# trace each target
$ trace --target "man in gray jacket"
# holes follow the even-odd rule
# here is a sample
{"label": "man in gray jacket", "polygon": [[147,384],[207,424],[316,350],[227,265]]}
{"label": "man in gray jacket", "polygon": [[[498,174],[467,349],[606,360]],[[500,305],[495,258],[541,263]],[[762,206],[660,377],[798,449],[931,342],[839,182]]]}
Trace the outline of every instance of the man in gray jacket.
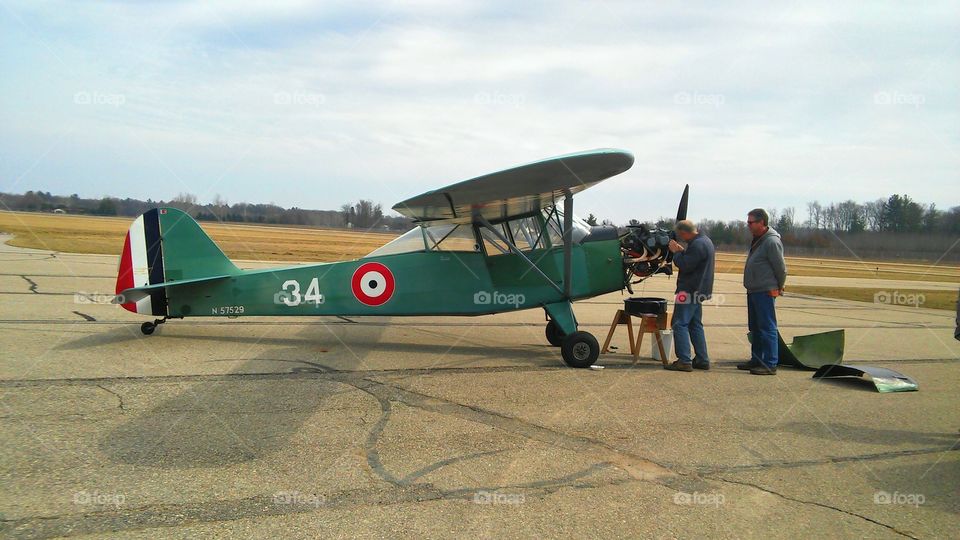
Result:
{"label": "man in gray jacket", "polygon": [[[674,254],[673,263],[680,269],[676,286],[674,311],[672,319],[672,327],[674,338],[674,347],[678,360],[664,367],[668,370],[690,372],[694,369],[710,370],[710,362],[702,319],[702,303],[711,298],[714,279],[715,257],[715,249],[711,240],[699,232],[691,220],[682,220],[676,223],[675,230],[678,239],[686,243],[686,248],[675,240],[669,242],[669,250]],[[691,342],[696,355],[691,359],[690,350]]]}
{"label": "man in gray jacket", "polygon": [[778,332],[775,308],[775,299],[783,294],[787,272],[780,235],[768,225],[769,216],[765,210],[758,208],[748,212],[747,225],[753,237],[744,269],[743,284],[747,291],[748,324],[751,335],[751,358],[749,362],[737,365],[738,369],[749,370],[752,375],[775,375],[778,363]]}

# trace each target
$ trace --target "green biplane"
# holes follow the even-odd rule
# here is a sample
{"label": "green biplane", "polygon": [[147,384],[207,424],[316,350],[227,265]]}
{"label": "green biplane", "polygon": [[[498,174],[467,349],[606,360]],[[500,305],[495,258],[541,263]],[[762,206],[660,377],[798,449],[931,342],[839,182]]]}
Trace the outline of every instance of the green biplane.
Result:
{"label": "green biplane", "polygon": [[[535,308],[546,310],[546,340],[560,348],[566,365],[581,368],[594,364],[601,350],[593,334],[579,330],[571,302],[631,287],[631,279],[670,272],[669,231],[635,226],[620,230],[612,226],[591,226],[573,216],[573,195],[632,167],[634,156],[622,150],[603,149],[555,157],[457,183],[398,203],[392,209],[413,219],[416,227],[358,260],[244,271],[233,264],[190,216],[177,208],[155,208],[136,218],[127,234],[120,260],[115,301],[131,312],[162,317],[142,324],[141,331],[148,335],[168,319],[203,316],[411,316],[444,315],[472,316]],[[686,212],[686,191],[680,205],[683,216]]]}

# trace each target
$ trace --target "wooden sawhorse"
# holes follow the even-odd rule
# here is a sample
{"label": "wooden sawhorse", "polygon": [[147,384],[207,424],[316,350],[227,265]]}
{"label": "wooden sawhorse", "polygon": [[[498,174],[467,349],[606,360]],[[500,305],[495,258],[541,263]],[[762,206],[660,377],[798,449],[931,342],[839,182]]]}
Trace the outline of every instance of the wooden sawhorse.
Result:
{"label": "wooden sawhorse", "polygon": [[[659,354],[664,367],[670,363],[664,349],[662,331],[667,328],[670,317],[670,312],[659,315],[648,315],[632,316],[622,309],[618,309],[612,323],[601,352],[609,353],[609,345],[618,326],[625,323],[628,329],[630,349],[634,365],[638,362],[643,339],[645,333],[652,333],[656,340]],[[632,320],[635,316],[640,319],[639,329],[635,339],[633,332],[633,324]]]}

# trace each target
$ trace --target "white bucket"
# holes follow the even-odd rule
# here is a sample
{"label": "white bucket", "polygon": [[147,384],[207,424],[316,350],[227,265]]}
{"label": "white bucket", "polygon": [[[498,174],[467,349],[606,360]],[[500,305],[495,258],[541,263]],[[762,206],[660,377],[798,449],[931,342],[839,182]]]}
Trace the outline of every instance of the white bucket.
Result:
{"label": "white bucket", "polygon": [[[671,358],[673,343],[672,330],[661,330],[663,348],[669,362]],[[646,336],[650,340],[652,349],[651,355],[654,360],[662,362],[657,344],[656,338],[653,334]]]}

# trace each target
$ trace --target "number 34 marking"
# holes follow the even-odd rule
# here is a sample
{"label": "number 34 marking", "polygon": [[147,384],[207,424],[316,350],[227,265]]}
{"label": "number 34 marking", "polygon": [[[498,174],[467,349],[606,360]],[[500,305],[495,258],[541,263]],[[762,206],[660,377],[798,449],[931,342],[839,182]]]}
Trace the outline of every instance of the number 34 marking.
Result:
{"label": "number 34 marking", "polygon": [[306,289],[305,293],[301,294],[301,288],[300,283],[296,280],[288,280],[283,283],[280,291],[276,296],[283,304],[292,307],[305,303],[311,303],[317,305],[323,304],[325,300],[324,296],[320,293],[319,288],[318,278],[314,277],[310,282]]}

